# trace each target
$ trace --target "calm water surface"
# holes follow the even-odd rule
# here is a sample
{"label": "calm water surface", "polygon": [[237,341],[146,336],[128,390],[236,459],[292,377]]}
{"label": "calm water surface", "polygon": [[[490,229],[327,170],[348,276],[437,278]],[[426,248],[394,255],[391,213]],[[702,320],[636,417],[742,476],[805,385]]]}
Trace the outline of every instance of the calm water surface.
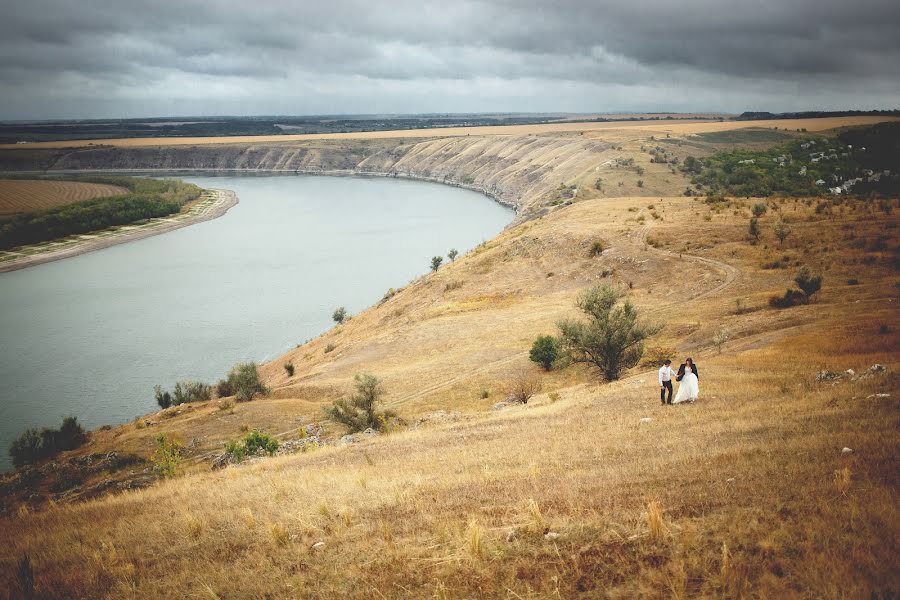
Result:
{"label": "calm water surface", "polygon": [[223,217],[161,235],[14,272],[0,274],[0,470],[11,466],[5,449],[25,427],[57,426],[64,415],[76,415],[87,427],[120,423],[156,409],[152,386],[170,387],[179,379],[218,380],[236,361],[267,361],[330,328],[333,308],[343,305],[353,314],[376,302],[389,287],[400,287],[427,270],[431,258],[455,247],[462,253],[496,234],[513,219],[513,212],[474,192],[435,184],[397,180],[295,176],[250,176],[180,177],[201,186],[234,189],[241,202]]}

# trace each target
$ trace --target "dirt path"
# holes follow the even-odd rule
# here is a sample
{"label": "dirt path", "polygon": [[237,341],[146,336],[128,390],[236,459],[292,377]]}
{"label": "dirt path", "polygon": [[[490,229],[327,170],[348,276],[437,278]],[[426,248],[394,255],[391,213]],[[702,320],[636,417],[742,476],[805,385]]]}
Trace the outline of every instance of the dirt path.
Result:
{"label": "dirt path", "polygon": [[205,191],[207,196],[196,202],[188,211],[171,217],[150,220],[147,224],[123,226],[114,231],[103,231],[73,236],[44,244],[25,247],[14,251],[0,252],[0,273],[13,271],[53,261],[72,257],[96,250],[164,233],[201,222],[218,218],[239,202],[235,193],[229,190],[212,189]]}

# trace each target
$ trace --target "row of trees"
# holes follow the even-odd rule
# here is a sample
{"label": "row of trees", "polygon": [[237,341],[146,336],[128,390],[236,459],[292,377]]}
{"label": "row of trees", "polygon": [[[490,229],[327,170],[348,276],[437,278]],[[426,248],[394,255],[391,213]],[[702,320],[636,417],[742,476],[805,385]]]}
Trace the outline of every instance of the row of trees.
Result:
{"label": "row of trees", "polygon": [[117,177],[84,178],[89,181],[123,186],[130,190],[129,194],[88,200],[36,212],[22,213],[0,222],[0,251],[19,246],[38,243],[71,235],[81,234],[153,218],[162,217],[179,212],[186,203],[198,197],[202,191],[197,186],[176,180],[159,180]]}

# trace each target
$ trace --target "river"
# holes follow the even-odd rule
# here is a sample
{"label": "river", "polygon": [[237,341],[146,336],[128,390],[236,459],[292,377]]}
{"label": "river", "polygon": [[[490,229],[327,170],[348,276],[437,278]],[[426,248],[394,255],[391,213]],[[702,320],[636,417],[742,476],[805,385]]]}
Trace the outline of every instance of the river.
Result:
{"label": "river", "polygon": [[155,384],[171,387],[178,379],[195,379],[215,383],[238,361],[267,361],[332,327],[331,314],[340,305],[355,313],[377,302],[389,287],[399,287],[429,270],[430,258],[456,247],[461,253],[496,235],[513,219],[513,212],[475,192],[437,184],[390,179],[269,175],[177,176],[204,187],[232,189],[241,201],[223,217],[153,237],[14,272],[0,274],[0,449],[0,471],[12,468],[6,450],[13,439],[27,427],[58,426],[64,415],[75,415],[87,427],[122,423],[157,409],[152,393]]}

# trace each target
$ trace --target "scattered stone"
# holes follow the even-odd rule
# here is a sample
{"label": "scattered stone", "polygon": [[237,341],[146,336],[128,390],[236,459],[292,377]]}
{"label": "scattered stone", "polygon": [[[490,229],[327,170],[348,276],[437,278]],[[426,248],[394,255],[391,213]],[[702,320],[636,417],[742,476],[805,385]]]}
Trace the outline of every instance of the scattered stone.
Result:
{"label": "scattered stone", "polygon": [[730,478],[729,478],[725,481],[729,483],[737,481],[736,480],[736,478],[732,477]]}
{"label": "scattered stone", "polygon": [[559,539],[561,536],[558,532],[548,531],[544,536],[545,540],[551,541]]}
{"label": "scattered stone", "polygon": [[352,434],[347,434],[340,438],[339,444],[344,445],[356,443],[358,442],[357,438]]}
{"label": "scattered stone", "polygon": [[891,397],[891,394],[889,393],[879,393],[875,394],[875,397],[880,398],[887,398]]}
{"label": "scattered stone", "polygon": [[309,449],[321,447],[322,443],[318,436],[311,436],[300,439],[284,441],[280,443],[277,453],[281,455],[293,454],[299,452],[303,452]]}
{"label": "scattered stone", "polygon": [[362,435],[369,438],[377,436],[381,434],[376,430],[370,427],[366,429],[366,430],[362,432]]}
{"label": "scattered stone", "polygon": [[844,374],[852,379],[856,377],[856,372],[852,369],[847,369],[844,373]]}
{"label": "scattered stone", "polygon": [[883,365],[879,364],[874,364],[856,378],[856,380],[863,380],[871,378],[877,375],[886,371],[886,369]]}
{"label": "scattered stone", "polygon": [[492,408],[492,410],[501,410],[515,404],[519,404],[519,403],[514,396],[510,395],[505,399],[495,404]]}
{"label": "scattered stone", "polygon": [[652,420],[653,419],[649,417],[645,417],[640,419],[640,423],[650,423]]}
{"label": "scattered stone", "polygon": [[227,452],[224,452],[214,459],[212,466],[212,470],[219,470],[228,466],[229,465],[234,464],[234,458],[232,454]]}
{"label": "scattered stone", "polygon": [[307,424],[304,430],[307,437],[320,437],[325,432],[321,427],[315,424]]}
{"label": "scattered stone", "polygon": [[317,541],[311,546],[311,550],[316,551],[318,551],[324,549],[326,545],[324,541]]}
{"label": "scattered stone", "polygon": [[816,375],[815,382],[823,382],[839,380],[842,376],[840,374],[825,370],[820,372]]}
{"label": "scattered stone", "polygon": [[845,455],[848,454],[852,453],[853,451],[852,449],[848,447],[844,447],[841,451],[841,453]]}

